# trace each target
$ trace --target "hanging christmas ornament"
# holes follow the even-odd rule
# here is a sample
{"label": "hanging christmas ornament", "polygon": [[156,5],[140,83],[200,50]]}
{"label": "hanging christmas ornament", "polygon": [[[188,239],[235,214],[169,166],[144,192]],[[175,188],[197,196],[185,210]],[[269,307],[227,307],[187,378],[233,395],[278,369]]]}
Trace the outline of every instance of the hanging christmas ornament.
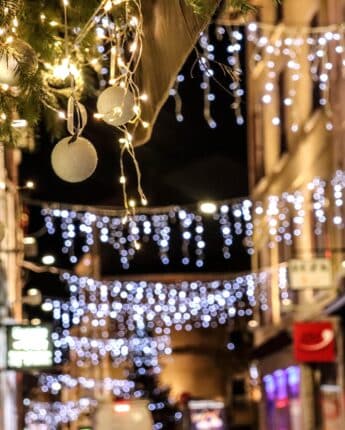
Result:
{"label": "hanging christmas ornament", "polygon": [[97,153],[94,147],[90,141],[82,137],[77,137],[74,141],[74,137],[66,137],[58,142],[58,143],[54,148],[51,157],[51,161],[54,172],[64,181],[74,183],[83,181],[92,175],[96,168],[97,164]]}
{"label": "hanging christmas ornament", "polygon": [[6,84],[10,86],[17,86],[22,80],[25,84],[25,79],[35,74],[38,67],[37,55],[30,45],[20,39],[16,39],[12,44],[7,44],[0,48],[0,84]]}
{"label": "hanging christmas ornament", "polygon": [[118,86],[114,86],[108,88],[101,93],[97,101],[97,109],[102,118],[106,123],[116,127],[121,126],[132,120],[135,115],[135,98],[131,91]]}
{"label": "hanging christmas ornament", "polygon": [[80,136],[86,125],[87,119],[87,114],[84,106],[71,97],[68,102],[67,123],[67,127],[72,136],[67,137],[58,142],[54,148],[51,155],[51,161],[53,169],[57,176],[67,182],[74,183],[83,181],[90,177],[94,172],[96,168],[98,159],[96,150],[90,141]]}

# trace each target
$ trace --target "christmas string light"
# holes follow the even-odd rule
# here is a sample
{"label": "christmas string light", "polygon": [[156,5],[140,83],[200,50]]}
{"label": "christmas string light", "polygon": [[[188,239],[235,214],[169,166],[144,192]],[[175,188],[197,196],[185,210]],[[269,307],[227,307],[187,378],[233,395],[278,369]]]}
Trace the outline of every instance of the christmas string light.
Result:
{"label": "christmas string light", "polygon": [[[41,11],[39,24],[42,28],[49,27],[50,46],[49,53],[54,52],[51,57],[45,51],[40,57],[38,79],[37,86],[41,87],[39,93],[40,102],[48,109],[56,113],[58,119],[67,121],[67,125],[81,115],[83,124],[73,135],[75,145],[68,145],[62,140],[55,148],[52,155],[53,168],[57,175],[68,182],[75,182],[83,180],[90,176],[96,168],[97,156],[91,144],[79,136],[86,123],[86,109],[78,102],[85,91],[85,70],[92,68],[97,74],[102,91],[98,96],[96,117],[116,128],[122,133],[119,139],[120,151],[120,166],[121,172],[120,183],[123,193],[125,212],[124,223],[134,214],[137,203],[128,193],[124,164],[125,153],[132,159],[137,176],[137,192],[140,205],[147,205],[147,199],[142,188],[140,168],[135,155],[133,137],[138,127],[148,128],[149,124],[142,119],[142,103],[147,100],[147,95],[141,93],[135,79],[135,75],[141,60],[143,45],[143,21],[141,0],[112,1],[102,0],[86,23],[75,23],[75,9],[66,1],[61,2],[63,19],[54,11],[55,19],[46,18],[51,12]],[[0,19],[0,91],[18,91],[13,85],[17,83],[15,73],[20,50],[24,51],[23,57],[28,64],[28,48],[23,42],[19,45],[12,35],[19,24],[15,13],[17,8],[12,0],[3,0],[10,8],[2,8]],[[3,112],[0,116],[0,121],[8,122],[9,113],[16,110],[12,108],[11,112]],[[37,61],[33,55],[32,70],[36,72]],[[75,166],[71,160],[83,157],[79,165]],[[2,53],[2,38],[9,47]],[[7,82],[10,72],[14,82]],[[65,169],[59,169],[60,160]],[[72,150],[79,155],[70,156]],[[17,117],[13,123],[18,128]],[[25,64],[26,68],[29,74],[29,65]],[[11,93],[12,101],[16,95]],[[69,107],[66,111],[67,99]]]}
{"label": "christmas string light", "polygon": [[85,397],[77,401],[57,402],[50,403],[46,402],[33,401],[28,399],[23,399],[24,406],[28,409],[25,415],[25,422],[28,427],[38,424],[45,424],[50,429],[55,429],[64,424],[77,421],[81,415],[89,413],[95,409],[98,401]]}
{"label": "christmas string light", "polygon": [[[263,75],[267,77],[263,85],[262,102],[269,105],[273,99],[271,95],[275,88],[279,72],[283,68],[287,68],[287,80],[289,88],[289,92],[283,101],[286,108],[290,110],[292,119],[290,130],[294,133],[298,132],[300,127],[294,106],[298,92],[297,86],[300,81],[307,80],[315,83],[318,87],[319,97],[318,102],[320,107],[323,107],[327,116],[326,129],[332,131],[332,109],[330,101],[330,89],[331,73],[335,66],[334,61],[338,61],[342,68],[345,69],[344,52],[344,32],[345,28],[343,24],[320,27],[290,27],[282,23],[277,27],[267,24],[251,22],[247,27],[247,40],[254,49],[250,60],[254,71],[257,64],[264,68]],[[271,122],[276,125],[280,125],[280,117],[274,117]],[[306,63],[310,73],[304,71]]]}
{"label": "christmas string light", "polygon": [[[242,73],[240,57],[241,46],[243,38],[243,34],[238,27],[216,26],[214,30],[215,34],[215,40],[222,44],[227,37],[228,43],[225,53],[227,57],[225,65],[217,60],[216,45],[211,42],[211,27],[201,34],[199,40],[199,45],[202,52],[198,56],[198,64],[202,79],[200,86],[204,94],[203,101],[204,108],[203,111],[205,119],[210,128],[217,128],[217,123],[213,116],[211,111],[212,103],[216,101],[216,96],[211,88],[218,86],[224,87],[215,79],[215,66],[218,66],[223,72],[226,71],[232,77],[232,81],[229,86],[229,91],[233,97],[233,101],[230,107],[234,110],[237,124],[241,126],[244,122],[241,106],[244,91],[241,87],[240,76]],[[185,76],[181,72],[177,77],[174,87],[170,90],[170,94],[174,99],[176,120],[181,123],[184,119],[182,111],[183,106],[181,97],[179,93],[180,87],[185,80]]]}
{"label": "christmas string light", "polygon": [[344,220],[343,207],[345,187],[345,172],[341,170],[337,170],[332,180],[334,207],[333,224],[340,228],[344,228]]}
{"label": "christmas string light", "polygon": [[[237,124],[241,125],[245,122],[241,111],[241,107],[244,91],[241,86],[239,77],[242,73],[240,54],[244,44],[244,40],[252,47],[249,60],[253,71],[258,64],[264,69],[261,73],[267,78],[263,81],[261,99],[262,103],[268,105],[274,101],[272,95],[277,89],[277,79],[280,71],[286,67],[286,84],[290,88],[283,101],[284,106],[290,111],[292,120],[290,126],[291,133],[297,133],[300,127],[295,106],[299,82],[307,79],[316,84],[318,89],[318,102],[320,107],[324,108],[327,118],[325,126],[328,131],[333,130],[332,117],[332,107],[330,101],[330,90],[331,74],[335,67],[334,61],[338,61],[345,74],[345,24],[332,24],[328,26],[315,27],[288,26],[283,23],[276,25],[254,22],[250,22],[244,26],[244,31],[240,31],[238,26],[215,26],[215,34],[214,41],[210,43],[210,28],[200,36],[199,45],[203,48],[199,63],[203,81],[200,86],[204,92],[204,113],[205,119],[211,128],[215,128],[218,124],[211,114],[211,104],[217,99],[211,89],[214,70],[210,64],[217,64],[217,51],[227,35],[229,43],[226,49],[228,54],[227,63],[234,78],[229,87],[235,99],[231,105],[234,110]],[[181,72],[169,94],[175,98],[176,119],[180,122],[184,120],[182,101],[178,90],[185,80],[185,76]],[[281,118],[276,115],[271,120],[273,125],[280,126]],[[304,69],[305,64],[309,65],[306,73]]]}
{"label": "christmas string light", "polygon": [[46,393],[50,393],[57,396],[63,389],[72,389],[79,387],[85,390],[91,390],[100,389],[105,392],[112,392],[115,396],[122,397],[126,397],[134,391],[134,382],[123,379],[115,379],[111,378],[97,379],[81,376],[77,377],[73,377],[67,374],[52,375],[43,373],[39,376],[38,383],[42,391]]}
{"label": "christmas string light", "polygon": [[196,208],[172,206],[160,208],[145,208],[134,215],[128,225],[122,224],[123,211],[79,206],[68,206],[56,203],[30,202],[43,206],[42,213],[48,234],[53,235],[61,233],[62,241],[62,252],[69,255],[70,263],[76,263],[81,255],[88,252],[96,241],[110,244],[118,252],[123,269],[128,269],[131,261],[139,250],[150,240],[157,244],[161,262],[165,265],[171,264],[170,243],[179,225],[181,241],[181,263],[188,266],[194,262],[196,267],[202,267],[207,256],[207,243],[204,236],[208,228],[214,222],[218,223],[218,231],[223,244],[221,250],[224,259],[231,259],[231,250],[236,247],[240,247],[251,256],[254,252],[254,237],[269,237],[268,247],[273,248],[282,242],[286,246],[293,246],[301,235],[305,217],[309,216],[313,223],[319,247],[325,243],[327,233],[326,225],[332,224],[339,228],[343,228],[344,224],[342,204],[343,200],[345,172],[338,170],[330,181],[315,177],[301,190],[269,196],[262,202],[246,198],[212,203],[215,212],[210,214],[201,206]]}
{"label": "christmas string light", "polygon": [[93,61],[103,76],[101,80],[101,87],[105,87],[107,82],[111,86],[103,91],[98,98],[97,107],[98,113],[94,116],[117,128],[122,134],[119,140],[120,148],[120,167],[121,175],[119,179],[123,194],[125,213],[123,222],[129,220],[135,213],[136,201],[128,195],[127,186],[127,179],[125,174],[124,161],[125,154],[129,155],[133,162],[137,176],[137,190],[141,205],[147,206],[147,199],[142,188],[140,168],[136,158],[133,143],[133,135],[138,126],[146,128],[150,125],[141,119],[141,103],[147,99],[147,95],[141,93],[135,81],[135,74],[138,68],[141,58],[143,46],[143,19],[141,9],[141,0],[132,0],[118,3],[118,7],[122,8],[122,22],[118,15],[112,17],[109,12],[113,8],[112,3],[107,2],[104,7],[105,13],[103,17],[96,15],[95,18],[97,23],[96,34],[101,43],[98,49],[102,52],[105,51],[105,46],[110,46],[109,55],[105,54],[102,58],[109,61],[109,67],[101,66],[98,61]]}
{"label": "christmas string light", "polygon": [[158,365],[158,361],[157,357],[161,354],[170,355],[172,351],[170,345],[170,337],[166,335],[160,336],[155,336],[154,338],[133,336],[128,338],[114,339],[97,339],[93,337],[89,337],[85,336],[81,337],[66,335],[66,329],[58,339],[54,340],[54,344],[57,349],[67,350],[71,353],[75,352],[74,356],[77,358],[76,365],[82,367],[96,366],[100,364],[101,360],[109,356],[114,366],[119,366],[137,352],[142,352],[144,358],[144,362],[149,365]]}
{"label": "christmas string light", "polygon": [[[228,280],[199,281],[168,283],[139,281],[112,281],[104,282],[67,273],[62,274],[63,281],[67,282],[72,297],[69,302],[53,301],[54,307],[53,318],[60,323],[63,329],[63,336],[65,340],[61,341],[61,336],[56,334],[57,346],[61,347],[64,343],[74,345],[73,342],[83,343],[89,348],[90,342],[85,335],[85,340],[72,338],[70,334],[71,327],[78,326],[88,317],[87,321],[95,327],[102,326],[101,322],[108,318],[116,323],[123,322],[121,337],[128,337],[128,333],[133,332],[136,326],[147,327],[154,332],[157,337],[151,339],[158,346],[157,355],[162,352],[170,354],[169,339],[164,335],[170,335],[170,329],[190,331],[193,327],[200,328],[216,327],[227,323],[228,319],[237,316],[250,316],[254,307],[261,303],[260,294],[266,297],[266,293],[261,292],[269,288],[272,270],[276,270],[282,297],[287,298],[286,294],[288,290],[287,273],[286,266],[282,265],[277,268],[255,273],[244,274]],[[115,339],[117,341],[94,341],[95,348],[113,349],[120,351],[123,346],[125,354],[129,354],[128,341]],[[87,301],[86,297],[91,297],[91,302]],[[139,341],[134,335],[134,343]]]}
{"label": "christmas string light", "polygon": [[[118,252],[123,269],[128,269],[131,261],[140,248],[138,244],[142,247],[150,239],[157,245],[160,259],[164,266],[172,262],[169,254],[171,240],[175,225],[179,225],[181,233],[181,261],[183,265],[189,265],[194,261],[198,268],[203,266],[205,257],[206,243],[203,237],[205,227],[205,216],[201,213],[196,213],[177,207],[169,208],[165,213],[137,214],[131,217],[128,224],[122,223],[123,211],[114,216],[110,213],[100,214],[89,212],[83,212],[45,205],[41,212],[49,235],[54,235],[61,232],[62,244],[62,253],[69,255],[70,263],[76,263],[80,254],[87,253],[98,238],[103,243],[108,243]],[[223,203],[220,208],[220,212],[228,210],[227,225],[231,230],[230,223],[235,226],[230,240],[224,220],[224,216],[220,217],[220,213],[213,214],[211,220],[218,221],[220,233],[228,245],[222,250],[224,258],[228,259],[230,255],[229,249],[237,245],[241,245],[242,240],[245,233],[251,234],[248,206],[244,202],[244,212],[238,209],[234,211],[230,210],[230,205]],[[191,258],[190,250],[195,249],[195,258]],[[77,238],[83,242],[77,249]],[[248,252],[251,253],[250,244],[247,240]],[[236,203],[236,208],[240,204]]]}
{"label": "christmas string light", "polygon": [[[61,350],[68,347],[70,357],[77,366],[91,369],[100,365],[107,357],[107,353],[113,354],[112,358],[116,367],[129,359],[133,359],[141,375],[149,367],[157,374],[161,373],[157,357],[172,353],[169,346],[171,329],[191,331],[193,327],[215,327],[219,324],[226,324],[228,319],[237,316],[251,318],[255,307],[259,305],[262,311],[268,310],[268,296],[273,276],[273,271],[278,271],[279,286],[282,300],[288,300],[287,268],[285,264],[261,273],[239,275],[230,280],[202,282],[198,281],[165,284],[160,282],[109,281],[105,282],[65,273],[61,277],[68,284],[71,296],[70,301],[52,300],[53,317],[61,329],[55,329],[53,339],[59,359],[56,363],[61,364]],[[67,374],[55,375],[43,375],[39,379],[39,386],[43,393],[58,395],[64,390],[72,390],[79,387],[90,392],[90,397],[95,392],[110,392],[123,398],[141,398],[144,392],[136,390],[133,382],[109,378],[97,379],[85,377],[75,377]],[[76,420],[86,410],[77,402],[45,404],[31,401],[26,423],[44,422],[56,425]],[[112,319],[116,324],[128,324],[121,334],[122,338],[109,338],[109,331]],[[160,402],[149,402],[150,412],[165,406]],[[154,337],[143,334],[148,329],[155,333]],[[103,334],[102,338],[95,337],[95,329]],[[141,335],[128,334],[138,329],[142,331]],[[75,333],[75,328],[85,334],[78,337]]]}

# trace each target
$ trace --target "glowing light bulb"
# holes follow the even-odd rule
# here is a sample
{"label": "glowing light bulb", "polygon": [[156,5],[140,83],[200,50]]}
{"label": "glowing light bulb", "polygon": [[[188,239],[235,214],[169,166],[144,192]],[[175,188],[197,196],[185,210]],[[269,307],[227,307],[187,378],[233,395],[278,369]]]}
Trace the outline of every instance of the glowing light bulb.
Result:
{"label": "glowing light bulb", "polygon": [[211,202],[204,202],[202,203],[201,203],[199,207],[200,207],[200,211],[206,214],[214,214],[217,210],[217,206],[215,203]]}
{"label": "glowing light bulb", "polygon": [[35,188],[35,184],[32,180],[28,180],[25,185],[26,188],[29,189],[33,189]]}
{"label": "glowing light bulb", "polygon": [[70,63],[70,59],[66,58],[62,60],[61,64],[54,65],[53,67],[53,71],[52,71],[54,78],[62,80],[68,79],[66,78],[71,74],[74,78],[78,78],[80,75],[80,73],[76,66],[72,63]]}
{"label": "glowing light bulb", "polygon": [[27,127],[28,123],[27,120],[23,119],[16,119],[18,120],[13,120],[11,124],[12,127],[15,128],[23,128]]}
{"label": "glowing light bulb", "polygon": [[33,296],[37,296],[39,294],[39,290],[36,288],[31,288],[27,291],[27,295],[33,297]]}
{"label": "glowing light bulb", "polygon": [[258,327],[258,322],[255,320],[251,320],[248,322],[248,326],[251,328],[254,328]]}
{"label": "glowing light bulb", "polygon": [[137,49],[138,46],[136,42],[133,42],[130,47],[129,50],[131,53],[134,53]]}
{"label": "glowing light bulb", "polygon": [[49,312],[53,310],[53,304],[50,302],[45,302],[43,303],[42,303],[41,307],[42,311],[47,312]]}
{"label": "glowing light bulb", "polygon": [[110,0],[105,4],[104,8],[105,12],[109,12],[112,8],[112,1]]}
{"label": "glowing light bulb", "polygon": [[130,405],[128,404],[122,403],[118,403],[114,405],[114,411],[117,413],[125,413],[130,411]]}
{"label": "glowing light bulb", "polygon": [[130,20],[130,25],[135,27],[136,26],[137,26],[139,22],[137,17],[133,16]]}
{"label": "glowing light bulb", "polygon": [[42,257],[42,260],[41,260],[44,265],[51,265],[55,263],[55,257],[52,255],[46,255]]}

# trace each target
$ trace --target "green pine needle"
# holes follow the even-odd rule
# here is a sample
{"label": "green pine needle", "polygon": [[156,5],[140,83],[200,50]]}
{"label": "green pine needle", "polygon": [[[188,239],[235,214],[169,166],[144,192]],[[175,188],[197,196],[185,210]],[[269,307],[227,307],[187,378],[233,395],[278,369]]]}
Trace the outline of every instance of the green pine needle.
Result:
{"label": "green pine needle", "polygon": [[[251,0],[227,0],[228,4],[232,7],[237,11],[244,15],[245,15],[251,12],[255,12],[258,8],[249,1]],[[210,9],[210,0],[185,0],[186,4],[190,6],[196,14],[202,15],[208,13]],[[272,0],[276,3],[279,3],[283,0]]]}

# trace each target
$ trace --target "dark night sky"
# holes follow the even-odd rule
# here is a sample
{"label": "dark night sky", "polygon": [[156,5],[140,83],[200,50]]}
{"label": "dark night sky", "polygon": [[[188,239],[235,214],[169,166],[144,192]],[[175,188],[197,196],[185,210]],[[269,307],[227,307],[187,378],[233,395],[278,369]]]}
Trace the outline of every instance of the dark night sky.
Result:
{"label": "dark night sky", "polygon": [[[181,86],[183,105],[184,122],[180,123],[175,120],[173,99],[169,98],[158,117],[151,141],[135,150],[142,170],[144,189],[151,205],[156,206],[172,204],[180,205],[196,203],[201,200],[218,200],[247,195],[247,171],[246,126],[236,126],[234,114],[231,109],[232,97],[212,84],[212,89],[216,96],[216,101],[212,105],[212,113],[219,126],[214,129],[209,128],[203,117],[203,94],[200,88],[201,78],[197,72],[194,78],[189,77],[194,58],[193,54],[183,69],[186,80]],[[43,133],[35,153],[24,155],[21,171],[23,180],[32,179],[37,183],[37,187],[30,197],[46,200],[63,202],[122,206],[121,192],[118,180],[119,176],[118,150],[114,130],[100,123],[91,123],[83,134],[93,142],[98,152],[99,162],[96,172],[91,178],[81,184],[68,184],[56,177],[51,168],[50,156],[54,143]],[[247,258],[241,251],[230,262],[222,259],[220,254],[221,244],[211,227],[206,238],[208,245],[206,264],[200,271],[233,271],[245,269],[249,263]],[[140,273],[196,271],[195,265],[185,267],[178,263],[163,267],[158,261],[157,252],[148,250],[137,258],[126,273]],[[105,247],[103,250],[104,274],[122,273],[121,268],[118,263],[118,257]],[[53,238],[45,236],[39,240],[40,253],[51,252],[56,255],[59,248]],[[37,208],[31,208],[30,231],[36,231],[44,224]],[[220,76],[223,82],[229,85],[229,77]],[[130,175],[129,186],[135,184],[135,178]],[[65,267],[64,261],[58,261],[59,265]]]}

